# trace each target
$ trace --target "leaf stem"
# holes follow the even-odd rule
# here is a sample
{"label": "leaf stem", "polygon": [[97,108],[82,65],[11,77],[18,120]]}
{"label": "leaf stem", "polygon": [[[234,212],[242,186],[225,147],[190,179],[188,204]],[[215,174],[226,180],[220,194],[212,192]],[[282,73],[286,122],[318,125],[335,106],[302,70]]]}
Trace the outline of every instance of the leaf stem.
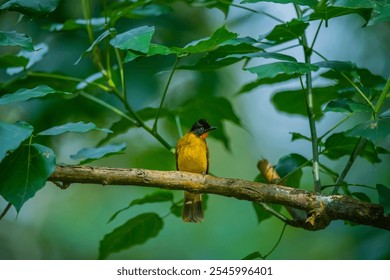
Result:
{"label": "leaf stem", "polygon": [[273,253],[273,252],[277,247],[281,241],[284,234],[285,230],[287,226],[287,224],[285,223],[278,239],[274,246],[267,254],[263,256],[263,259],[265,259],[270,255]]}
{"label": "leaf stem", "polygon": [[390,75],[385,85],[383,90],[380,95],[376,105],[375,108],[376,115],[377,114],[379,114],[380,109],[383,103],[386,98],[386,96],[390,91]]}
{"label": "leaf stem", "polygon": [[101,106],[105,107],[114,113],[126,119],[132,123],[133,124],[138,126],[138,124],[135,120],[131,118],[123,112],[117,108],[106,102],[90,94],[83,91],[79,92],[80,95],[96,103],[101,105]]}
{"label": "leaf stem", "polygon": [[371,108],[374,111],[372,112],[376,112],[376,110],[372,103],[360,89],[345,73],[341,73],[342,76],[354,87],[359,94],[366,102]]}
{"label": "leaf stem", "polygon": [[[303,92],[304,91],[310,130],[311,134],[312,152],[313,159],[312,163],[313,167],[314,191],[321,192],[321,183],[319,173],[319,169],[320,165],[319,160],[318,139],[315,121],[315,117],[313,101],[312,82],[312,75],[310,71],[306,75],[306,92],[302,81],[302,77],[299,78]],[[302,45],[304,51],[305,63],[310,64],[312,51],[308,47],[306,33],[304,32],[301,36],[300,42]],[[301,18],[302,16],[302,12],[297,4],[294,4],[295,9],[298,17]]]}
{"label": "leaf stem", "polygon": [[95,86],[103,90],[109,92],[113,90],[109,87],[105,85],[98,83],[94,82],[90,82],[84,79],[58,74],[49,73],[39,72],[27,72],[27,75],[33,77],[40,77],[56,79],[67,81],[77,82],[81,83],[82,82]]}
{"label": "leaf stem", "polygon": [[353,164],[362,149],[363,149],[367,142],[367,140],[361,137],[356,145],[353,150],[347,163],[339,177],[337,179],[335,183],[335,186],[333,190],[332,195],[333,195],[337,194],[341,183],[342,183]]}
{"label": "leaf stem", "polygon": [[337,123],[334,125],[326,132],[321,136],[318,139],[319,142],[321,142],[323,138],[327,136],[328,134],[334,130],[339,126],[346,121],[355,114],[353,114],[353,113],[348,115],[342,119]]}
{"label": "leaf stem", "polygon": [[177,65],[180,59],[181,58],[177,57],[174,64],[169,76],[166,84],[164,90],[158,110],[153,126],[153,131],[157,131],[158,121],[162,110],[163,104],[165,100],[171,81],[176,70]]}
{"label": "leaf stem", "polygon": [[12,205],[12,203],[8,203],[7,205],[1,213],[0,216],[0,220],[5,216],[10,209]]}
{"label": "leaf stem", "polygon": [[90,5],[90,1],[88,0],[82,0],[82,8],[84,17],[86,21],[86,27],[88,34],[89,39],[91,43],[94,41],[93,33],[91,23],[91,16]]}

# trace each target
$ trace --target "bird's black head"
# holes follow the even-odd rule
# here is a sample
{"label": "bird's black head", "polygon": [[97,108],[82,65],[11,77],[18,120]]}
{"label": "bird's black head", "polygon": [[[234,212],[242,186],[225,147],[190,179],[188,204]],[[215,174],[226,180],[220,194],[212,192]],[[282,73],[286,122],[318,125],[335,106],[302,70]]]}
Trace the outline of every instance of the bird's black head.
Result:
{"label": "bird's black head", "polygon": [[205,119],[200,119],[192,126],[191,130],[195,135],[200,136],[204,135],[204,139],[206,137],[208,132],[211,130],[215,130],[217,128],[210,125]]}

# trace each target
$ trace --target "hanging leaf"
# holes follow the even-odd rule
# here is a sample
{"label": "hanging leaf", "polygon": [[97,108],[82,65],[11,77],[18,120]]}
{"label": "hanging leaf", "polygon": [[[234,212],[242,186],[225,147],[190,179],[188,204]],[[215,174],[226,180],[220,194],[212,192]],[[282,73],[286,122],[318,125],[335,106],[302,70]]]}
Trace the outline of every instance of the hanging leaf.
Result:
{"label": "hanging leaf", "polygon": [[260,252],[259,251],[255,251],[255,252],[249,254],[243,258],[241,259],[244,260],[249,260],[262,259],[264,258]]}
{"label": "hanging leaf", "polygon": [[383,204],[384,209],[384,213],[385,215],[389,215],[390,213],[390,188],[386,187],[386,186],[381,184],[377,184],[376,186],[377,192],[378,190],[379,202],[382,206]]}
{"label": "hanging leaf", "polygon": [[[344,132],[339,133],[335,133],[327,138],[324,144],[325,150],[324,148],[323,154],[330,159],[334,160],[344,156],[348,156],[351,155],[359,139],[354,137],[347,137]],[[381,151],[374,147],[373,143],[369,141],[359,155],[367,160],[372,163],[376,163],[381,161],[377,154]]]}
{"label": "hanging leaf", "polygon": [[[254,202],[252,202],[252,206],[253,206],[256,214],[258,225],[269,218],[273,217],[273,215],[265,210],[262,206]],[[267,204],[268,206],[273,208],[275,211],[279,212],[281,209],[281,205],[273,205]]]}
{"label": "hanging leaf", "polygon": [[390,3],[387,3],[383,5],[376,5],[373,11],[372,16],[368,24],[368,26],[383,22],[387,22],[390,21]]}
{"label": "hanging leaf", "polygon": [[67,20],[63,23],[55,23],[48,26],[49,31],[70,31],[72,30],[86,28],[87,24],[89,24],[92,28],[92,29],[96,31],[101,30],[109,23],[110,18],[107,18],[102,17],[98,18],[92,18],[88,20],[84,19],[69,19]]}
{"label": "hanging leaf", "polygon": [[61,0],[47,0],[43,1],[33,0],[9,0],[5,2],[0,6],[0,10],[7,9],[29,15],[36,15],[36,16],[50,13],[54,11],[56,9],[59,4]]}
{"label": "hanging leaf", "polygon": [[110,254],[124,250],[133,247],[133,246],[142,244],[154,237],[156,237],[163,227],[163,220],[155,213],[143,213],[127,221],[127,222],[113,230],[111,233],[105,235],[102,241],[100,241],[99,254],[99,259],[106,259]]}
{"label": "hanging leaf", "polygon": [[115,219],[117,215],[124,211],[129,209],[130,208],[135,205],[140,205],[150,203],[156,203],[160,202],[173,201],[173,193],[170,191],[163,190],[159,190],[149,194],[148,194],[142,198],[133,200],[128,206],[117,211],[112,215],[108,222],[108,223]]}
{"label": "hanging leaf", "polygon": [[50,148],[37,144],[20,146],[17,150],[5,157],[3,161],[0,164],[0,194],[15,207],[18,212],[19,212],[25,202],[34,196],[36,192],[40,190],[45,184],[50,175],[54,172],[56,166],[54,153]]}
{"label": "hanging leaf", "polygon": [[22,67],[23,68],[27,66],[28,60],[27,58],[18,56],[16,55],[6,55],[0,57],[0,68],[18,67]]}
{"label": "hanging leaf", "polygon": [[237,34],[231,32],[227,30],[225,26],[222,26],[222,27],[218,29],[214,32],[210,38],[205,39],[191,43],[182,49],[183,52],[193,53],[197,53],[208,52],[213,50],[223,43],[229,40],[237,37]]}
{"label": "hanging leaf", "polygon": [[[19,46],[28,51],[34,51],[33,45],[32,43],[32,39],[25,34],[18,33],[15,31],[8,32],[2,31],[0,31],[0,46]],[[3,4],[0,8],[0,9],[4,6]]]}
{"label": "hanging leaf", "polygon": [[75,63],[76,66],[82,59],[85,55],[89,53],[102,41],[109,36],[113,36],[118,32],[113,28],[109,28],[111,29],[106,30],[100,35],[95,40],[86,51],[84,51]]}
{"label": "hanging leaf", "polygon": [[295,62],[276,62],[274,63],[266,64],[253,67],[245,69],[246,70],[257,75],[259,79],[269,78],[273,78],[280,74],[289,74],[300,75],[308,73],[312,71],[318,71],[319,67],[311,64]]}
{"label": "hanging leaf", "polygon": [[324,112],[328,112],[330,111],[335,112],[346,113],[348,114],[356,112],[364,112],[373,113],[373,110],[368,105],[348,99],[336,99],[338,100],[333,100],[329,102],[326,106],[324,110]]}
{"label": "hanging leaf", "polygon": [[101,131],[105,133],[112,133],[112,131],[108,129],[102,128],[97,128],[95,124],[91,122],[87,123],[80,121],[81,122],[73,123],[69,123],[62,125],[53,127],[39,133],[36,135],[46,136],[51,135],[49,136],[59,135],[67,132],[80,133],[84,133],[88,132],[92,130],[96,130]]}
{"label": "hanging leaf", "polygon": [[95,160],[111,156],[112,155],[118,154],[122,154],[122,151],[124,151],[126,147],[126,146],[125,142],[121,144],[111,144],[104,146],[103,146],[96,148],[85,148],[81,150],[74,155],[69,156],[75,160],[81,160],[80,164],[91,162]]}
{"label": "hanging leaf", "polygon": [[286,178],[282,180],[284,184],[289,186],[296,187],[300,185],[300,180],[302,176],[303,172],[302,173],[302,168],[309,165],[310,161],[304,157],[298,154],[293,153],[288,155],[281,157],[275,167],[276,172],[278,173],[281,178]]}
{"label": "hanging leaf", "polygon": [[314,12],[309,15],[310,20],[321,20],[321,19],[326,21],[326,26],[328,26],[328,20],[333,18],[340,17],[346,15],[352,14],[356,14],[362,17],[367,23],[371,16],[371,9],[362,8],[356,9],[357,8],[337,7],[322,5],[318,5],[314,10]]}
{"label": "hanging leaf", "polygon": [[[287,91],[279,92],[273,95],[272,100],[273,104],[278,110],[286,113],[298,115],[307,116],[307,112],[305,96],[302,90],[291,90]],[[323,104],[332,100],[350,96],[354,94],[355,92],[353,88],[346,88],[341,86],[335,85],[336,86],[322,87],[316,87],[312,89],[313,95],[314,96],[313,101],[315,118],[319,119],[323,116],[323,112],[322,108]]]}
{"label": "hanging leaf", "polygon": [[40,85],[32,89],[28,89],[22,88],[11,94],[6,94],[0,97],[0,105],[10,104],[23,101],[26,101],[33,98],[38,98],[43,97],[49,94],[59,93],[60,94],[70,94],[72,93],[58,91],[53,89],[50,87],[46,85]]}
{"label": "hanging leaf", "polygon": [[0,163],[9,151],[13,151],[18,148],[23,141],[30,137],[33,131],[33,127],[27,123],[23,122],[18,122],[14,124],[5,123],[0,121],[0,143],[1,141],[0,150]]}
{"label": "hanging leaf", "polygon": [[379,118],[374,120],[370,120],[357,125],[351,129],[350,129],[345,132],[347,136],[356,137],[362,137],[373,142],[375,144],[379,144],[383,140],[390,136],[390,118]]}
{"label": "hanging leaf", "polygon": [[275,26],[272,31],[265,35],[261,36],[260,35],[259,41],[266,39],[272,43],[273,44],[279,44],[290,41],[291,40],[297,39],[304,33],[306,29],[309,25],[309,23],[301,20],[294,19],[291,21],[286,23],[280,24]]}
{"label": "hanging leaf", "polygon": [[358,69],[357,68],[356,64],[349,61],[333,61],[327,60],[329,61],[324,61],[313,63],[313,65],[315,65],[321,68],[328,68],[333,70],[339,73],[356,71]]}
{"label": "hanging leaf", "polygon": [[27,69],[29,69],[35,64],[40,61],[41,61],[48,51],[48,47],[45,43],[41,43],[39,44],[34,46],[35,50],[36,51],[28,51],[23,49],[18,53],[18,57],[27,59],[28,61],[27,65],[24,67],[21,66],[17,67],[13,67],[7,68],[7,74],[9,75],[13,75],[21,72]]}
{"label": "hanging leaf", "polygon": [[296,132],[290,132],[290,133],[292,136],[291,140],[292,142],[298,140],[305,140],[311,142],[311,138],[308,137]]}
{"label": "hanging leaf", "polygon": [[244,85],[237,94],[241,94],[249,92],[258,87],[264,85],[278,83],[290,80],[291,79],[296,78],[296,76],[287,74],[280,74],[272,78],[270,78],[258,79],[254,81]]}
{"label": "hanging leaf", "polygon": [[155,31],[155,27],[146,26],[143,26],[118,34],[110,40],[110,43],[113,47],[124,50],[131,50],[138,51],[144,53],[148,53],[152,37]]}

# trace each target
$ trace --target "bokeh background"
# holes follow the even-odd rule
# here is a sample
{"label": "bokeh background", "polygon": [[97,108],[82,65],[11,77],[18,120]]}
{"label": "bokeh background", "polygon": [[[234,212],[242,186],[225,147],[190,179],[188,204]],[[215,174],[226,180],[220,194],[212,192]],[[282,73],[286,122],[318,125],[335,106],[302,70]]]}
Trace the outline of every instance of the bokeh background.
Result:
{"label": "bokeh background", "polygon": [[[27,202],[17,216],[13,208],[0,223],[0,259],[97,259],[100,240],[113,229],[139,213],[155,212],[164,217],[169,211],[169,203],[138,205],[123,213],[111,223],[106,223],[114,212],[126,206],[131,201],[153,191],[149,188],[116,186],[72,185],[66,190],[61,190],[49,182],[35,197]],[[243,126],[227,122],[223,124],[229,139],[230,149],[212,137],[208,139],[210,154],[210,172],[218,176],[252,180],[259,174],[255,164],[263,157],[275,165],[282,156],[292,153],[299,153],[308,158],[312,157],[310,144],[300,141],[290,142],[292,130],[309,136],[309,125],[306,119],[281,113],[275,110],[271,102],[272,95],[276,90],[298,88],[298,81],[262,87],[243,95],[236,95],[242,85],[255,79],[254,75],[242,70],[240,64],[215,72],[176,71],[164,106],[175,106],[197,94],[207,94],[226,97],[231,103]],[[205,220],[202,224],[185,224],[171,214],[164,219],[164,227],[160,234],[146,243],[109,256],[113,259],[239,259],[257,250],[265,254],[272,248],[279,237],[284,224],[273,217],[258,225],[255,213],[250,203],[229,198],[210,195]],[[270,255],[270,259],[390,259],[390,232],[363,226],[352,226],[338,220],[322,231],[312,232],[288,227],[277,249]],[[235,8],[231,8],[227,20],[218,9],[194,8],[183,2],[173,2],[170,13],[155,17],[121,20],[117,30],[122,31],[145,24],[157,27],[154,41],[182,47],[189,42],[208,36],[217,28],[226,23],[229,30],[244,36],[257,37],[268,32],[278,23],[269,17]],[[42,18],[28,18],[12,12],[0,13],[0,30],[28,33],[33,39],[34,44],[44,43],[50,48],[43,59],[31,69],[58,72],[84,78],[97,71],[87,57],[75,67],[74,63],[89,46],[86,31],[52,33],[43,27],[54,22],[60,23],[70,19],[83,18],[80,0],[63,0],[55,12]],[[388,22],[362,28],[364,21],[355,14],[330,20],[328,28],[322,27],[315,49],[331,60],[353,61],[360,67],[387,78],[390,72],[390,26]],[[0,120],[10,122],[21,120],[31,123],[37,131],[70,121],[92,121],[100,127],[107,127],[118,118],[87,100],[77,98],[66,101],[49,99],[36,100],[0,108]],[[92,163],[96,165],[115,167],[135,167],[165,170],[175,170],[175,160],[172,154],[138,127],[114,139],[115,143],[127,142],[126,153]],[[156,57],[126,64],[127,83],[132,105],[137,108],[158,106],[170,68],[174,62],[174,57]],[[57,163],[75,164],[69,156],[83,148],[92,146],[105,136],[101,131],[78,135],[70,133],[44,140],[57,154]],[[379,183],[390,186],[389,156],[381,156],[382,163],[373,165],[362,159],[357,160],[347,178],[349,182],[372,185]],[[295,17],[294,6],[262,3],[249,7],[276,15],[286,21]],[[174,146],[179,136],[176,126],[163,121],[158,131]],[[318,124],[319,136],[326,131],[341,117],[335,113],[329,113]],[[306,168],[301,187],[312,190],[311,169]],[[340,171],[347,161],[345,157],[335,162],[323,158],[324,162]],[[285,52],[303,61],[303,49],[297,48]],[[102,7],[100,1],[91,1],[93,14],[98,15]],[[313,38],[318,22],[313,22],[308,29],[309,42]],[[373,201],[377,201],[376,191],[366,191]],[[0,72],[1,82],[11,78],[4,72]],[[183,111],[182,119],[197,117]],[[0,210],[6,206],[6,202],[0,199]],[[182,197],[182,192],[174,192],[177,200]],[[352,125],[347,122],[340,130]]]}

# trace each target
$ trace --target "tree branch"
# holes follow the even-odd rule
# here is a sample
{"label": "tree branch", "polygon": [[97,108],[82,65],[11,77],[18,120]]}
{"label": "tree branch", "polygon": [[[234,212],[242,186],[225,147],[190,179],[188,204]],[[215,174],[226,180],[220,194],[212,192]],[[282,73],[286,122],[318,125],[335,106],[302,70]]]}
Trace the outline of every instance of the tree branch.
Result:
{"label": "tree branch", "polygon": [[364,202],[345,195],[325,195],[284,186],[254,182],[238,179],[226,178],[176,171],[162,171],[131,168],[133,169],[99,167],[83,166],[57,166],[55,171],[48,180],[57,183],[62,181],[62,186],[68,186],[73,183],[85,183],[107,185],[130,185],[156,187],[172,190],[184,190],[196,193],[210,193],[260,203],[273,203],[300,209],[305,211],[307,215],[306,221],[289,220],[287,224],[309,230],[319,230],[328,226],[332,220],[344,220],[380,228],[390,230],[390,216],[384,216],[384,210],[381,205]]}

